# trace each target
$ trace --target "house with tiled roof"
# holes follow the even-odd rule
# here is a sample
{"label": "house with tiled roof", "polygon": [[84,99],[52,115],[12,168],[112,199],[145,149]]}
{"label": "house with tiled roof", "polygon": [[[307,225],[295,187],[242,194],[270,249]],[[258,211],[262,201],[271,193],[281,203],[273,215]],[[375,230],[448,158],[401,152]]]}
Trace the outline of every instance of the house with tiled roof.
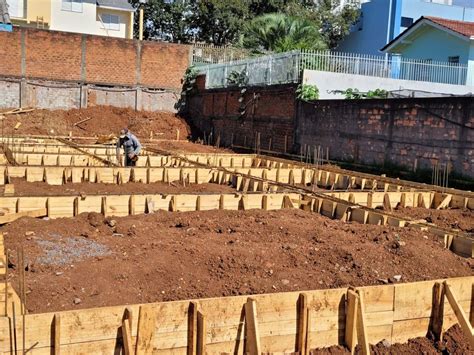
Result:
{"label": "house with tiled roof", "polygon": [[[456,74],[459,78],[458,82],[469,85],[474,85],[474,22],[459,21],[433,17],[421,17],[406,30],[395,38],[382,48],[383,52],[399,55],[404,58],[413,59],[428,64],[425,68],[429,68],[429,63],[438,64],[441,62],[446,63],[446,67],[443,71],[444,75],[452,76]],[[440,71],[438,67],[437,72],[428,72],[424,74],[428,76],[439,75]]]}

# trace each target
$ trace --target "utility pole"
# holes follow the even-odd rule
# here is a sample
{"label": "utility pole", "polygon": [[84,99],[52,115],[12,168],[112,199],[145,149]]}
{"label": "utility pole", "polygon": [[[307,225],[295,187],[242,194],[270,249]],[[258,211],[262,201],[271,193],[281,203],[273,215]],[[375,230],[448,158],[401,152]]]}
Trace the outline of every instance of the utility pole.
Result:
{"label": "utility pole", "polygon": [[139,0],[140,5],[139,6],[139,40],[142,41],[143,39],[143,35],[144,17],[144,7],[147,2],[147,0]]}

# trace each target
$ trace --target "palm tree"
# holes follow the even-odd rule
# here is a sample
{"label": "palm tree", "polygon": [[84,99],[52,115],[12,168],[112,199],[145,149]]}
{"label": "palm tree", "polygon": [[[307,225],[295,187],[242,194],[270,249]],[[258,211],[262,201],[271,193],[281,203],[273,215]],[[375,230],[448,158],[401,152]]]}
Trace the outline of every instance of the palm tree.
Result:
{"label": "palm tree", "polygon": [[308,49],[319,50],[327,48],[323,38],[318,29],[312,22],[306,19],[293,17],[283,14],[268,14],[256,18],[249,23],[244,30],[239,43],[244,47],[260,54],[270,52],[285,52],[297,49]]}

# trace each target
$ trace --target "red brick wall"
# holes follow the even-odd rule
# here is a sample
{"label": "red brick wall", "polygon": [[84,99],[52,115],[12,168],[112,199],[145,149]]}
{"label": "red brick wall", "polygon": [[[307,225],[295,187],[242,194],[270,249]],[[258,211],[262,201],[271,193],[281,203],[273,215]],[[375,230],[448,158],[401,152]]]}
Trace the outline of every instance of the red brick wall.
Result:
{"label": "red brick wall", "polygon": [[[160,82],[163,87],[181,88],[181,80],[186,69],[190,63],[190,50],[188,46],[173,44],[167,44],[165,43],[158,45],[152,42],[143,42],[142,46],[141,77],[141,83],[146,86],[154,86],[153,83]],[[181,75],[176,75],[177,71]]]}
{"label": "red brick wall", "polygon": [[[238,114],[240,89],[204,90],[201,85],[197,95],[191,98],[188,107],[189,118],[202,133],[214,132],[214,137],[221,136],[221,143],[254,147],[256,134],[260,133],[260,148],[283,152],[287,136],[287,151],[299,154],[304,147],[314,148],[320,146],[326,154],[328,150],[331,159],[407,171],[431,171],[434,163],[449,164],[454,172],[474,179],[474,100],[469,97],[421,98],[378,100],[323,100],[311,103],[302,102],[296,103],[294,86],[276,86],[248,88],[243,102],[248,103],[256,94],[260,99],[248,106],[246,115],[242,118]],[[198,82],[202,83],[202,78],[198,78]]]}
{"label": "red brick wall", "polygon": [[[145,41],[140,44],[137,40],[117,39],[108,37],[96,36],[15,27],[12,33],[0,32],[0,76],[8,76],[21,77],[22,48],[21,31],[25,33],[25,62],[26,78],[68,81],[82,81],[81,73],[85,72],[85,81],[91,83],[133,86],[140,84],[147,87],[171,89],[178,91],[181,87],[181,80],[186,69],[190,63],[190,47],[185,45],[169,44],[157,42]],[[137,59],[138,48],[141,44],[141,56]],[[85,48],[81,45],[85,38]]]}
{"label": "red brick wall", "polygon": [[134,41],[130,40],[116,39],[105,37],[88,35],[86,42],[86,80],[89,82],[120,84],[132,85],[136,84],[136,50]]}
{"label": "red brick wall", "polygon": [[4,32],[0,32],[0,72],[5,75],[12,76],[21,75],[21,33],[17,31],[12,33]]}
{"label": "red brick wall", "polygon": [[25,40],[25,48],[26,76],[33,78],[46,78],[54,80],[80,80],[81,66],[81,36],[75,35],[72,36],[66,33],[61,32],[33,31],[27,30]]}
{"label": "red brick wall", "polygon": [[256,135],[260,133],[260,148],[284,152],[285,148],[285,138],[286,136],[287,152],[291,150],[293,142],[295,115],[295,87],[291,85],[280,86],[249,88],[245,94],[243,102],[247,105],[246,113],[243,117],[239,113],[240,101],[239,103],[240,89],[214,90],[206,91],[201,89],[199,94],[191,98],[189,116],[198,129],[207,134],[213,129],[215,138],[220,136],[222,144],[232,144],[240,146],[254,147]]}

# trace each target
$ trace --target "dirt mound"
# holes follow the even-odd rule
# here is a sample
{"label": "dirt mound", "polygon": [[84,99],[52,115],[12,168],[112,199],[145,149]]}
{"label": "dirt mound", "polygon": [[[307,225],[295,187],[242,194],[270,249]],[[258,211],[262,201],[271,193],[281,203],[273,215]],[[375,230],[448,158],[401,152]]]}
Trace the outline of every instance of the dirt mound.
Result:
{"label": "dirt mound", "polygon": [[[112,133],[117,134],[121,128],[127,127],[134,133],[142,138],[149,138],[152,131],[155,139],[176,139],[176,131],[180,129],[180,139],[186,139],[190,132],[190,128],[183,119],[170,112],[155,112],[135,111],[131,109],[102,106],[97,106],[83,109],[61,110],[37,110],[19,115],[8,115],[3,127],[3,135],[17,134],[46,135],[68,135],[71,130],[74,136],[89,136],[104,135]],[[90,119],[76,126],[74,124],[90,118]],[[16,131],[14,127],[20,122],[20,126]]]}
{"label": "dirt mound", "polygon": [[[206,211],[183,213],[158,212],[154,214],[108,219],[96,214],[84,214],[71,219],[45,220],[24,218],[0,228],[0,232],[6,232],[5,245],[12,250],[23,244],[26,258],[30,265],[26,274],[29,312],[37,312],[211,297],[373,285],[395,282],[408,282],[449,277],[472,275],[472,261],[457,256],[444,248],[438,238],[417,229],[354,224],[327,219],[319,215],[298,210],[274,211]],[[85,251],[78,258],[73,255],[60,266],[41,262],[50,253],[68,252],[70,245],[83,246]],[[94,249],[102,248],[109,253],[99,256],[88,255],[89,243],[81,243],[81,239],[95,242]],[[17,270],[10,269],[12,285],[17,286]],[[55,244],[64,248],[58,251],[44,248]],[[83,301],[77,305],[72,302],[77,297]]]}

